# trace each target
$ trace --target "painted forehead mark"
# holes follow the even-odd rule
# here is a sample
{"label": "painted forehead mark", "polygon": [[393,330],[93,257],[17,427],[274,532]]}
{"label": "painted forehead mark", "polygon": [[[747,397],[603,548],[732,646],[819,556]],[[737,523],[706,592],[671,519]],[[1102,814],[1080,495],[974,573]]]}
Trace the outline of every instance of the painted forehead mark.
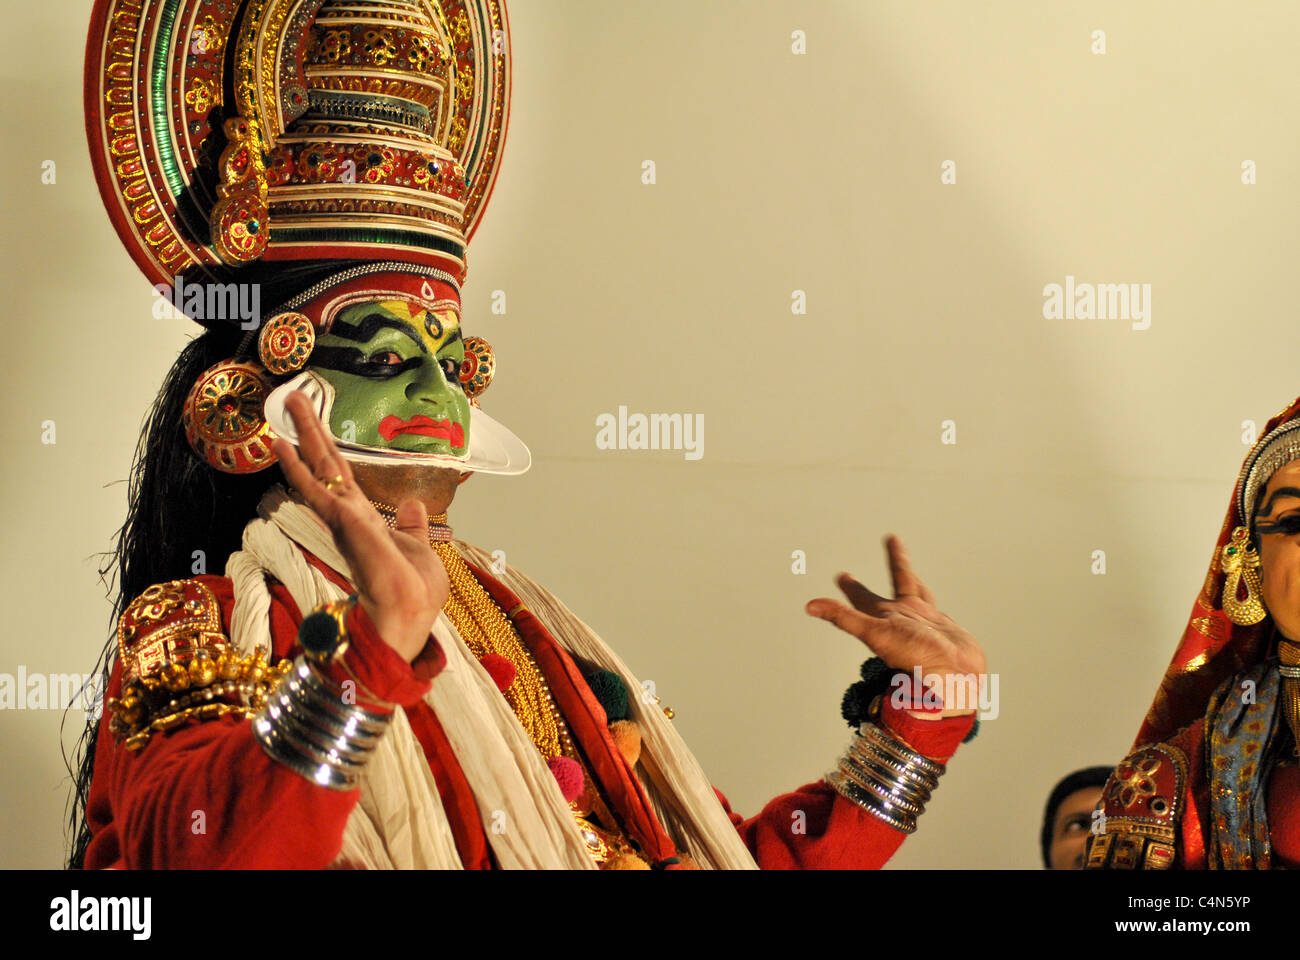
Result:
{"label": "painted forehead mark", "polygon": [[459,311],[454,301],[442,301],[431,303],[422,303],[407,301],[383,301],[378,305],[409,323],[415,329],[420,331],[430,352],[435,353],[447,344],[459,338]]}

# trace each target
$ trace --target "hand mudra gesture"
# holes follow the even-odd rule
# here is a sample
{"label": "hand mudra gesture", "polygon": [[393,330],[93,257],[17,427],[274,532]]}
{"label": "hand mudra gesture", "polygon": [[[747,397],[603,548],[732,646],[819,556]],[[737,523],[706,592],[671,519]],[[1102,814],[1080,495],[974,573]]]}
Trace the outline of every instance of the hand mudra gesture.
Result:
{"label": "hand mudra gesture", "polygon": [[417,657],[426,644],[433,624],[450,593],[449,579],[441,561],[428,543],[428,516],[422,502],[409,498],[397,504],[396,529],[390,529],[355,481],[349,465],[341,455],[306,396],[293,391],[285,403],[299,437],[297,447],[281,437],[272,445],[286,478],[331,531],[349,567],[360,604],[385,641],[409,663]]}
{"label": "hand mudra gesture", "polygon": [[[982,681],[986,668],[985,656],[977,641],[935,605],[934,595],[913,571],[904,546],[897,536],[888,536],[885,542],[894,593],[893,600],[874,593],[847,573],[840,574],[835,581],[853,606],[828,598],[815,598],[804,607],[808,614],[829,621],[860,640],[891,667],[909,674],[919,667],[923,676],[974,675]],[[956,710],[946,703],[941,713],[925,715],[933,718],[973,713],[974,705],[969,703]]]}

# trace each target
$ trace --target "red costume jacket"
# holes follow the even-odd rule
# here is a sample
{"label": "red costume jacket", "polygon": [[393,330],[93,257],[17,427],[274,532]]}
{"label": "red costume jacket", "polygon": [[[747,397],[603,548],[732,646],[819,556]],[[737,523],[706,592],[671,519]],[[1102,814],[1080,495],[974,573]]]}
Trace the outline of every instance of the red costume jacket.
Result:
{"label": "red costume jacket", "polygon": [[[359,791],[339,792],[317,785],[269,757],[254,737],[250,721],[228,716],[155,734],[143,749],[129,752],[112,734],[107,711],[101,723],[87,814],[93,837],[84,860],[87,868],[325,868],[335,859]],[[903,841],[905,835],[842,797],[822,780],[771,800],[757,816],[746,819],[733,812],[720,792],[719,798],[760,868],[879,868]],[[348,617],[350,643],[344,659],[363,688],[402,706],[429,762],[462,861],[467,868],[494,868],[491,850],[473,796],[434,711],[421,699],[446,661],[433,638],[411,665],[384,642],[359,606]],[[610,737],[605,715],[576,664],[526,608],[510,617],[537,661],[557,703],[610,804],[651,862],[673,868],[674,846],[658,822],[641,785]],[[920,752],[945,763],[972,726],[973,716],[922,721],[886,706],[881,721]],[[303,615],[283,585],[271,583],[272,662],[295,654],[298,627]],[[231,581],[221,576],[194,577],[212,593],[227,637],[234,600]],[[519,606],[518,598],[481,568],[470,565],[476,577],[504,611]],[[110,680],[108,697],[120,696],[123,666],[119,657]],[[308,553],[308,559],[345,590],[352,586]],[[794,833],[795,811],[803,811],[805,832]]]}

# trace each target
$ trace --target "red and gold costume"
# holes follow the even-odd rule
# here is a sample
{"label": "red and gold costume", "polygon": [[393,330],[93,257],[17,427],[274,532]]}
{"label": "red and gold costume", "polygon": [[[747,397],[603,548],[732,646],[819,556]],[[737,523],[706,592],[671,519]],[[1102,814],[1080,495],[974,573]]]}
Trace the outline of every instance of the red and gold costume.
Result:
{"label": "red and gold costume", "polygon": [[[1273,418],[1245,461],[1205,580],[1187,626],[1129,756],[1116,768],[1105,788],[1086,863],[1087,868],[1136,869],[1262,869],[1300,866],[1300,770],[1296,765],[1295,739],[1286,718],[1287,680],[1279,676],[1279,645],[1287,645],[1260,604],[1257,581],[1251,588],[1242,582],[1242,555],[1248,548],[1254,506],[1243,493],[1251,467],[1277,436],[1274,430],[1294,421],[1300,411],[1299,400]],[[1257,604],[1254,615],[1241,616],[1235,609]]]}
{"label": "red and gold costume", "polygon": [[[95,835],[86,860],[87,867],[325,867],[335,863],[344,826],[358,800],[358,791],[336,792],[314,784],[268,757],[254,738],[248,720],[233,713],[156,734],[139,750],[130,750],[107,729],[113,718],[105,716],[88,815]],[[617,746],[603,709],[583,679],[582,671],[542,624],[501,582],[476,565],[470,568],[497,607],[505,611],[539,666],[615,822],[600,824],[652,865],[678,869],[681,856],[648,802],[638,768]],[[819,780],[771,800],[757,816],[746,819],[732,812],[720,792],[718,798],[759,868],[872,869],[883,865],[903,841],[904,834],[873,817]],[[401,704],[427,758],[454,832],[457,849],[465,868],[494,867],[489,839],[468,784],[433,710],[422,699],[443,665],[441,651],[432,643],[414,664],[407,665],[376,633],[359,607],[347,623],[352,639],[345,661],[353,676],[377,696]],[[973,719],[919,720],[885,705],[882,722],[926,755],[945,762],[969,730]],[[123,664],[133,664],[155,635],[178,625],[178,636],[198,629],[193,616],[179,603],[126,641],[107,695],[120,697]],[[233,597],[228,578],[205,576],[167,586],[198,600],[203,618],[217,618],[228,631]],[[293,651],[302,614],[282,586],[272,586],[271,617],[277,663]],[[202,635],[215,657],[225,650],[219,632]],[[138,624],[144,597],[124,614],[124,625]],[[793,830],[797,811],[806,816],[806,833]],[[203,813],[204,831],[195,831],[196,812]],[[187,662],[180,650],[171,662]],[[317,568],[336,576],[312,557]]]}
{"label": "red and gold costume", "polygon": [[[745,821],[710,786],[662,712],[607,646],[555,598],[511,567],[493,574],[488,554],[444,536],[432,542],[448,571],[453,591],[420,656],[409,665],[384,642],[365,613],[342,600],[354,590],[345,564],[307,508],[271,487],[221,576],[203,575],[153,585],[122,614],[88,802],[87,867],[662,867],[874,868],[888,860],[905,834],[822,780],[772,800],[759,815]],[[501,0],[97,0],[87,52],[87,126],[95,168],[110,216],[132,257],[154,284],[189,283],[258,285],[275,292],[277,313],[243,338],[238,354],[205,370],[188,393],[181,422],[192,455],[222,475],[255,475],[275,464],[270,441],[289,432],[276,401],[288,389],[313,391],[325,423],[338,389],[310,369],[320,338],[370,327],[340,321],[341,310],[373,300],[391,305],[389,319],[422,323],[424,350],[445,347],[458,325],[467,248],[499,169],[510,98],[509,33]],[[473,404],[467,453],[426,455],[431,465],[505,474],[527,468],[527,450],[477,406],[495,368],[490,348],[470,337],[458,381]],[[308,755],[360,756],[344,737],[324,740],[284,692],[300,681],[346,692],[336,711],[374,754],[356,786],[276,749],[291,735]],[[920,770],[948,760],[974,719],[922,720],[885,705],[879,727],[920,755]],[[323,610],[339,616],[347,649],[334,659],[308,666],[298,641],[304,618]],[[424,454],[351,445],[349,456],[418,461]],[[902,753],[879,761],[881,771],[910,763]],[[209,328],[227,321],[186,308]]]}

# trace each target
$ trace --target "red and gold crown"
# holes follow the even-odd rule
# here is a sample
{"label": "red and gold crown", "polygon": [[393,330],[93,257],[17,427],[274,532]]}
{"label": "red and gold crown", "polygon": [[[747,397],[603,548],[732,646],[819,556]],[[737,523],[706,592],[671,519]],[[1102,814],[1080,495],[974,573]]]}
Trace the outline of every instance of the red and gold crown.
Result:
{"label": "red and gold crown", "polygon": [[465,276],[466,246],[477,225],[497,175],[508,115],[510,87],[508,30],[503,0],[96,0],[87,51],[86,118],[92,158],[102,195],[120,237],[141,269],[157,285],[182,274],[195,281],[232,282],[254,261],[387,260],[444,271],[458,284]]}

